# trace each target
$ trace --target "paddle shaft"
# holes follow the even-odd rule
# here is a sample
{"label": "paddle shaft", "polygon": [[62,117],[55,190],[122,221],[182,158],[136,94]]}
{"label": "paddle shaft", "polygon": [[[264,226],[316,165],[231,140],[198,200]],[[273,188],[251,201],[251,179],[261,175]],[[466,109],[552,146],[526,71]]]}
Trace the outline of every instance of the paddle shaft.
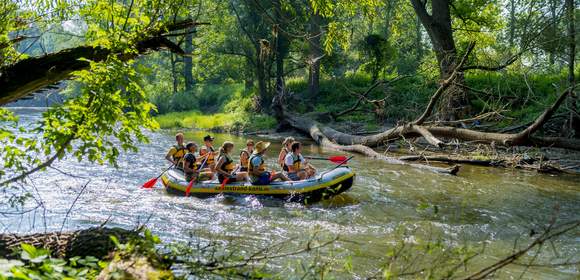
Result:
{"label": "paddle shaft", "polygon": [[167,168],[159,175],[155,178],[156,180],[160,178],[163,174],[176,165],[175,164],[175,163],[171,165]]}
{"label": "paddle shaft", "polygon": [[[199,175],[198,175],[191,180],[186,189],[186,196],[190,196],[189,195],[191,188],[195,182],[196,182],[199,177]],[[207,153],[204,160],[201,164],[197,169],[197,171],[201,170],[202,167],[206,162],[209,157],[209,153]]]}
{"label": "paddle shaft", "polygon": [[319,157],[307,156],[303,157],[307,159],[322,160],[329,160],[329,158]]}
{"label": "paddle shaft", "polygon": [[330,170],[331,171],[338,168],[339,167],[343,165],[353,158],[355,157],[353,156],[351,156]]}
{"label": "paddle shaft", "polygon": [[[208,152],[207,154],[202,157],[205,157],[204,161],[201,163],[195,171],[197,171],[201,170],[201,169],[207,161],[209,157],[208,158],[209,154]],[[195,178],[193,179],[192,180],[192,181],[196,179]]]}

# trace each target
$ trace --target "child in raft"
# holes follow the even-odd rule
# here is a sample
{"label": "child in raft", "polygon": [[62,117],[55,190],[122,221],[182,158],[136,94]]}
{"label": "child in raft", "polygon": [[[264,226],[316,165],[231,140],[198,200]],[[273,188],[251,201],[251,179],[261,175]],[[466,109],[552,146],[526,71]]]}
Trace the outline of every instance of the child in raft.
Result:
{"label": "child in raft", "polygon": [[203,168],[205,169],[200,168],[202,162],[204,162],[207,156],[202,157],[198,160],[195,155],[197,148],[197,144],[193,143],[194,142],[190,142],[185,146],[188,152],[184,157],[184,163],[183,168],[185,175],[186,180],[189,182],[194,179],[199,180],[197,181],[210,180],[213,176],[213,174],[209,168]]}
{"label": "child in raft", "polygon": [[284,163],[288,168],[287,174],[290,179],[294,181],[304,180],[311,177],[316,173],[316,169],[305,160],[301,153],[302,146],[300,142],[294,142],[291,146],[291,152],[286,155]]}
{"label": "child in raft", "polygon": [[234,147],[233,143],[229,141],[225,141],[222,145],[219,150],[219,155],[215,166],[215,170],[217,173],[219,182],[222,183],[227,179],[227,183],[232,183],[238,181],[247,181],[249,180],[247,172],[239,171],[231,157],[231,153]]}
{"label": "child in raft", "polygon": [[284,172],[288,172],[288,167],[285,163],[285,159],[288,154],[291,153],[291,146],[294,141],[295,143],[295,139],[292,137],[286,137],[282,143],[282,148],[278,156],[278,163]]}

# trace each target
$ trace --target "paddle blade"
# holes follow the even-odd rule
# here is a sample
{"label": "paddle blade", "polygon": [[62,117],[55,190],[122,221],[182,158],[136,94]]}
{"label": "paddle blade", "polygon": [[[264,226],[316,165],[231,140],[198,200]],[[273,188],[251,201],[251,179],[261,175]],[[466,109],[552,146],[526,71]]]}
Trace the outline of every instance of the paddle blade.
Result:
{"label": "paddle blade", "polygon": [[142,188],[153,188],[155,185],[158,179],[159,178],[153,178],[151,179],[142,185]]}
{"label": "paddle blade", "polygon": [[222,190],[225,189],[225,186],[229,180],[229,177],[225,177],[223,181],[221,187]]}
{"label": "paddle blade", "polygon": [[186,197],[189,196],[191,189],[195,181],[195,178],[191,180],[186,189]]}
{"label": "paddle blade", "polygon": [[331,156],[333,157],[329,157],[329,160],[336,164],[347,163],[348,160],[346,156]]}

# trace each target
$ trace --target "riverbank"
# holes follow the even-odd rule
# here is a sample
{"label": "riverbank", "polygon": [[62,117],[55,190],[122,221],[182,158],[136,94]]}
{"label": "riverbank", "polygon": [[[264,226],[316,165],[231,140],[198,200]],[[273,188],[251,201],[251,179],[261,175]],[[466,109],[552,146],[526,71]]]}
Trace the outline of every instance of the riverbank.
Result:
{"label": "riverbank", "polygon": [[274,118],[267,115],[254,113],[236,112],[226,113],[204,114],[197,111],[187,111],[183,112],[174,112],[156,116],[155,119],[159,124],[160,128],[167,129],[185,129],[204,130],[214,132],[237,134],[259,131],[270,130],[276,127],[276,122]]}

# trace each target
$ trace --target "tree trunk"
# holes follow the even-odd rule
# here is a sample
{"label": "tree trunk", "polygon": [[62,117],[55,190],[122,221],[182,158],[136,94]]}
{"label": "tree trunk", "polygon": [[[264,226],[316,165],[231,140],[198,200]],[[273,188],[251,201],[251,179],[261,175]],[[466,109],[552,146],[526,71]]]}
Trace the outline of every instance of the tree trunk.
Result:
{"label": "tree trunk", "polygon": [[258,82],[258,100],[256,105],[258,105],[258,111],[265,112],[268,108],[270,103],[269,102],[267,84],[267,80],[265,71],[267,56],[268,58],[269,48],[265,45],[265,41],[256,42],[256,75]]}
{"label": "tree trunk", "polygon": [[568,23],[569,56],[568,61],[568,82],[571,89],[571,95],[569,100],[570,116],[568,121],[570,133],[575,137],[580,138],[580,121],[578,105],[578,97],[575,90],[575,86],[576,82],[575,77],[575,67],[576,49],[575,26],[575,11],[576,7],[574,1],[575,0],[566,0],[566,11]]}
{"label": "tree trunk", "polygon": [[416,17],[415,28],[415,40],[416,54],[417,66],[422,61],[424,53],[422,40],[422,36],[421,23],[420,19],[417,15]]}
{"label": "tree trunk", "polygon": [[[552,24],[550,29],[552,30],[552,34],[558,34],[557,17],[557,8],[559,0],[550,0],[549,2],[550,8],[551,20]],[[549,64],[552,68],[553,67],[555,63],[555,56],[556,48],[555,46],[556,42],[550,42],[549,44],[550,48],[549,53]]]}
{"label": "tree trunk", "polygon": [[455,166],[450,168],[443,168],[419,164],[410,164],[401,160],[387,156],[381,153],[378,153],[366,145],[361,143],[355,143],[354,138],[358,137],[339,132],[331,128],[319,125],[318,123],[309,119],[289,113],[282,109],[282,113],[284,121],[294,128],[299,130],[307,134],[321,146],[332,149],[342,151],[358,153],[373,158],[386,161],[391,164],[397,164],[408,165],[416,168],[429,170],[438,173],[450,174],[455,175],[459,170],[459,166]]}
{"label": "tree trunk", "polygon": [[310,19],[310,31],[309,35],[310,37],[308,41],[309,43],[309,57],[308,61],[309,67],[308,90],[311,97],[317,96],[319,91],[321,59],[323,55],[323,52],[320,44],[322,35],[322,30],[320,26],[322,18],[317,14],[313,14]]}
{"label": "tree trunk", "polygon": [[177,69],[176,64],[177,64],[177,60],[174,54],[172,52],[170,55],[171,70],[172,76],[173,94],[176,94],[178,90],[179,78],[177,73]]}
{"label": "tree trunk", "polygon": [[514,46],[515,35],[516,23],[516,0],[510,0],[509,3],[510,4],[509,9],[510,20],[509,21],[509,46],[512,47]]}
{"label": "tree trunk", "polygon": [[[194,83],[192,70],[193,66],[192,57],[190,56],[183,56],[183,62],[184,64],[183,73],[185,85],[185,91],[189,93],[193,92],[193,87]],[[184,50],[186,53],[191,54],[193,50],[193,35],[194,34],[190,33],[185,36],[184,46]],[[191,32],[194,30],[190,29],[189,31]]]}
{"label": "tree trunk", "polygon": [[57,257],[92,256],[99,258],[105,257],[116,248],[110,237],[115,235],[121,243],[126,243],[129,239],[139,237],[138,232],[119,228],[108,228],[97,227],[71,232],[61,232],[41,233],[21,235],[17,234],[0,234],[0,258],[11,258],[14,250],[20,248],[20,244],[24,243],[32,245],[38,248],[46,248],[50,250],[53,256]]}
{"label": "tree trunk", "polygon": [[274,7],[276,24],[273,26],[274,30],[275,52],[276,77],[275,90],[275,95],[283,94],[285,92],[284,71],[284,60],[288,53],[289,49],[289,41],[288,37],[284,34],[286,26],[284,21],[282,8],[280,0],[274,0],[273,3]]}
{"label": "tree trunk", "polygon": [[[411,0],[413,6],[421,22],[429,35],[438,63],[439,71],[441,80],[447,79],[453,71],[457,62],[458,56],[451,26],[450,4],[448,0],[432,0],[431,5],[432,15],[427,14],[427,9],[421,0]],[[438,119],[453,120],[466,115],[469,113],[470,105],[466,89],[452,84],[446,91],[439,107]],[[455,77],[455,83],[460,84],[464,84],[464,78],[462,73]]]}

